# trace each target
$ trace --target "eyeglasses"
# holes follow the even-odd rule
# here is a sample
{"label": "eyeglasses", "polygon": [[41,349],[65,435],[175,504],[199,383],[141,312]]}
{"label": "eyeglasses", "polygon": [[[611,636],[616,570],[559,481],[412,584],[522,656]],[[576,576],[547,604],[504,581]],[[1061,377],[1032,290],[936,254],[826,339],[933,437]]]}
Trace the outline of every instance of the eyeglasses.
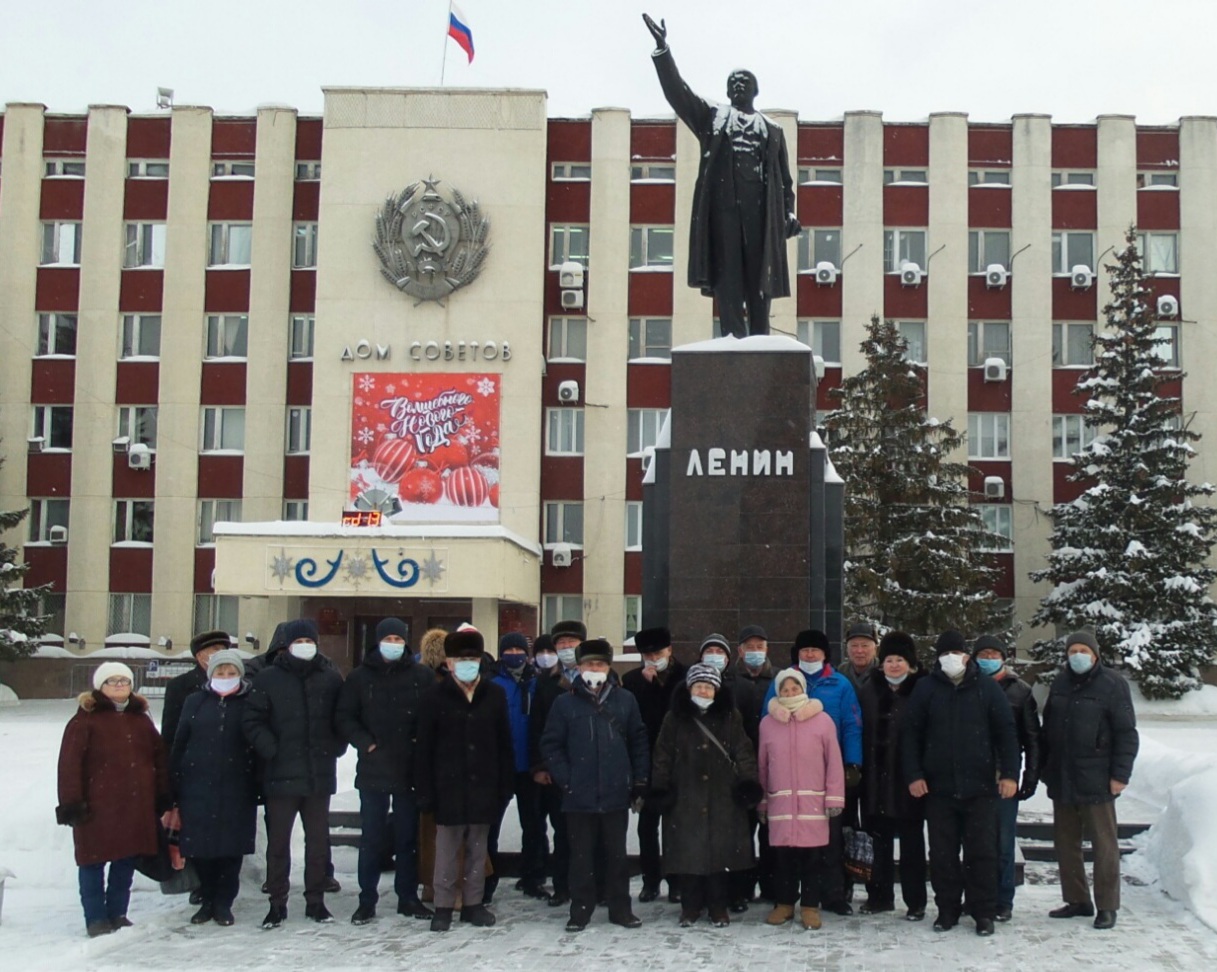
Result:
{"label": "eyeglasses", "polygon": [[132,684],[132,680],[124,677],[112,677],[105,680],[103,684],[112,687],[130,687]]}

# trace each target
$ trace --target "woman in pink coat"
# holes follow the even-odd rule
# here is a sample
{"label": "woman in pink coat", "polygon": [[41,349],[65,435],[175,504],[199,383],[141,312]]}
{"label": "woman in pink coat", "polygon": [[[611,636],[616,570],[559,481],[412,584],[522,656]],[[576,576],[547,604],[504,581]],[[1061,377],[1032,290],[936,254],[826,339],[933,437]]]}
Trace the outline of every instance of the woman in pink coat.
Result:
{"label": "woman in pink coat", "polygon": [[774,848],[776,905],[766,920],[769,925],[781,925],[792,920],[801,882],[800,914],[804,928],[821,928],[820,911],[823,848],[829,843],[829,818],[842,813],[845,800],[844,771],[835,726],[821,704],[807,696],[805,676],[796,668],[781,670],[774,680],[778,691],[760,725],[758,762],[759,780],[766,795],[757,809],[761,820],[768,822],[770,844]]}

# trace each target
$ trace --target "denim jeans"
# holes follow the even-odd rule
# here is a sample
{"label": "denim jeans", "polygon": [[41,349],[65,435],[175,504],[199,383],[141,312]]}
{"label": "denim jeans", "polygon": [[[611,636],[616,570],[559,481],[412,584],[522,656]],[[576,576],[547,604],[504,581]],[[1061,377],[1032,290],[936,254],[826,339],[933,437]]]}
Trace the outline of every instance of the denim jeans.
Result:
{"label": "denim jeans", "polygon": [[99,922],[113,921],[127,914],[136,858],[130,857],[109,862],[109,876],[106,884],[105,863],[82,866],[78,868],[79,891],[87,925]]}
{"label": "denim jeans", "polygon": [[1013,907],[1015,892],[1015,840],[1019,801],[1015,798],[998,800],[998,826],[999,834],[998,857],[998,907]]}
{"label": "denim jeans", "polygon": [[389,793],[366,790],[360,790],[360,810],[361,832],[358,857],[359,900],[361,905],[375,906],[379,897],[378,887],[380,876],[381,855],[386,843],[390,806],[392,806],[393,847],[395,858],[395,874],[394,889],[400,902],[418,900],[418,863],[417,859],[418,809],[413,795],[407,792]]}

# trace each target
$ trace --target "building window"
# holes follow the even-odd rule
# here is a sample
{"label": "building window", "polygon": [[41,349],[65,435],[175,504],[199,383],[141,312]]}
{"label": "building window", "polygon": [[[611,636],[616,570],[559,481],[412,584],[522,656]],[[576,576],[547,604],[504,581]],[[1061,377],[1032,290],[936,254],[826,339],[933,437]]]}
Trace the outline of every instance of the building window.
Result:
{"label": "building window", "polygon": [[244,448],[245,412],[244,407],[206,407],[202,409],[201,434],[201,451],[206,452],[224,451],[229,452],[242,452]]}
{"label": "building window", "polygon": [[643,503],[639,501],[626,501],[625,506],[625,551],[642,551],[642,531]]}
{"label": "building window", "polygon": [[1007,366],[1012,365],[1010,327],[1009,322],[968,322],[968,367],[982,367],[989,358],[1000,358]]}
{"label": "building window", "polygon": [[290,318],[289,349],[289,359],[294,360],[312,359],[314,352],[314,341],[315,319],[313,315],[294,315]]}
{"label": "building window", "polygon": [[28,520],[28,541],[32,543],[44,543],[50,541],[50,531],[52,527],[68,528],[70,500],[60,498],[36,498],[30,500]]}
{"label": "building window", "polygon": [[968,416],[968,454],[970,459],[1010,459],[1010,414],[1004,413],[970,412]]}
{"label": "building window", "polygon": [[839,269],[841,265],[841,229],[819,229],[805,228],[800,233],[798,239],[798,269],[799,273],[814,272],[818,263],[827,262]]}
{"label": "building window", "polygon": [[1010,230],[971,230],[969,234],[969,273],[984,273],[988,266],[997,264],[1009,270],[1010,264]]}
{"label": "building window", "polygon": [[41,265],[77,266],[80,262],[81,248],[81,222],[45,222],[43,226]]}
{"label": "building window", "polygon": [[550,317],[549,324],[548,361],[575,361],[582,362],[586,360],[586,319],[573,317]]}
{"label": "building window", "polygon": [[308,269],[315,268],[317,264],[318,223],[314,222],[298,222],[293,224],[293,269]]}
{"label": "building window", "polygon": [[238,615],[239,597],[232,595],[196,594],[194,598],[193,631],[217,630],[231,632],[239,632]]}
{"label": "building window", "polygon": [[65,624],[66,606],[66,595],[62,593],[47,592],[41,595],[38,602],[37,614],[47,618],[45,629],[45,633],[58,635],[62,638],[66,635],[67,631]]}
{"label": "building window", "polygon": [[136,358],[158,358],[160,349],[161,315],[128,314],[123,316],[120,352],[120,359]]}
{"label": "building window", "polygon": [[217,160],[212,162],[212,178],[229,178],[252,179],[255,174],[255,165],[253,161]]}
{"label": "building window", "polygon": [[1008,504],[978,504],[974,506],[979,514],[985,530],[995,537],[982,545],[982,548],[990,552],[1008,553],[1013,551],[1012,507]]}
{"label": "building window", "polygon": [[304,500],[285,500],[283,506],[283,519],[286,521],[307,521],[308,517],[308,501]]}
{"label": "building window", "polygon": [[126,223],[125,228],[125,239],[124,268],[163,268],[165,257],[166,223]]}
{"label": "building window", "polygon": [[551,230],[551,266],[555,268],[568,261],[576,262],[588,267],[589,228],[585,225],[552,225]]}
{"label": "building window", "polygon": [[311,441],[311,407],[288,407],[286,418],[286,446],[285,450],[287,454],[305,454],[309,452]]}
{"label": "building window", "polygon": [[77,318],[76,314],[51,313],[38,314],[38,342],[36,356],[65,356],[74,357],[76,353],[77,327]]}
{"label": "building window", "polygon": [[127,178],[167,179],[169,175],[169,160],[128,160],[127,167]]}
{"label": "building window", "polygon": [[796,336],[799,341],[811,347],[814,355],[818,356],[827,366],[839,366],[841,361],[840,348],[840,321],[812,321],[802,320],[797,322]]}
{"label": "building window", "polygon": [[542,628],[547,632],[558,622],[564,620],[582,620],[583,600],[581,595],[549,594],[542,596]]}
{"label": "building window", "polygon": [[914,263],[923,270],[927,268],[926,255],[926,231],[911,229],[890,229],[884,231],[884,263],[885,273],[899,272],[905,263]]}
{"label": "building window", "polygon": [[151,406],[121,406],[118,410],[117,436],[129,438],[131,444],[141,444],[155,450],[157,443],[158,406]]}
{"label": "building window", "polygon": [[551,168],[551,177],[553,181],[589,181],[591,177],[591,163],[559,162],[554,162]]}
{"label": "building window", "polygon": [[1054,171],[1051,175],[1051,188],[1056,189],[1065,186],[1077,186],[1094,187],[1094,173],[1087,171]]}
{"label": "building window", "polygon": [[922,321],[899,321],[896,326],[901,337],[905,340],[907,347],[905,354],[906,360],[913,364],[924,365],[928,362],[928,354],[926,334],[926,323]]}
{"label": "building window", "polygon": [[567,408],[547,408],[546,413],[547,437],[546,455],[554,456],[579,456],[584,454],[584,410],[580,408]]}
{"label": "building window", "polygon": [[1052,233],[1052,264],[1054,273],[1067,275],[1071,273],[1074,266],[1084,266],[1095,271],[1094,251],[1094,233],[1090,231],[1057,231]]}
{"label": "building window", "polygon": [[806,167],[800,166],[798,170],[798,181],[800,185],[829,184],[842,184],[842,170],[838,168],[824,168]]}
{"label": "building window", "polygon": [[252,223],[212,223],[210,227],[210,240],[209,267],[248,267],[251,261]]}
{"label": "building window", "polygon": [[1178,188],[1178,173],[1171,171],[1149,171],[1137,173],[1137,188]]}
{"label": "building window", "polygon": [[654,446],[667,411],[666,409],[644,409],[627,409],[627,454],[631,456],[641,455],[644,449]]}
{"label": "building window", "polygon": [[1162,367],[1169,369],[1176,369],[1181,367],[1180,330],[1178,323],[1159,322],[1155,334],[1158,343],[1154,346],[1153,353],[1162,361]]}
{"label": "building window", "polygon": [[240,522],[242,518],[242,499],[199,499],[198,504],[198,545],[209,545],[215,543],[214,527],[217,522]]}
{"label": "building window", "polygon": [[624,639],[632,638],[641,628],[641,617],[642,599],[640,595],[624,595]]}
{"label": "building window", "polygon": [[152,543],[154,535],[154,503],[150,500],[118,499],[114,505],[114,520],[113,543]]}
{"label": "building window", "polygon": [[295,165],[295,179],[298,181],[319,181],[321,176],[321,161],[297,161]]}
{"label": "building window", "polygon": [[206,338],[205,359],[239,358],[243,359],[247,357],[248,316],[244,315],[209,315],[206,320]]}
{"label": "building window", "polygon": [[631,318],[629,322],[629,344],[628,355],[630,360],[649,359],[671,360],[671,318]]}
{"label": "building window", "polygon": [[1162,232],[1138,233],[1138,244],[1143,260],[1144,271],[1150,274],[1178,274],[1178,234]]}
{"label": "building window", "polygon": [[987,170],[975,169],[970,169],[968,173],[968,186],[988,185],[1010,186],[1010,171],[1006,169]]}
{"label": "building window", "polygon": [[631,230],[631,240],[629,264],[630,269],[637,269],[647,267],[671,269],[673,261],[673,243],[674,231],[672,227],[654,226],[633,226]]}
{"label": "building window", "polygon": [[1054,367],[1090,366],[1093,362],[1094,325],[1090,322],[1070,322],[1068,323],[1054,323],[1052,329],[1052,361]]}
{"label": "building window", "polygon": [[43,450],[68,450],[72,449],[73,427],[73,406],[54,405],[38,405],[33,407],[33,425],[31,437],[42,439]]}
{"label": "building window", "polygon": [[1082,451],[1094,441],[1097,436],[1097,430],[1093,425],[1086,423],[1084,416],[1077,414],[1054,415],[1052,419],[1053,451],[1053,459],[1069,459],[1074,455]]}
{"label": "building window", "polygon": [[[150,637],[151,631],[151,615],[152,595],[145,593],[110,593],[110,599],[107,635],[134,634]],[[191,630],[201,630],[196,627]]]}
{"label": "building window", "polygon": [[583,505],[581,501],[553,501],[544,503],[544,543],[548,548],[557,543],[564,543],[581,548],[583,541]]}
{"label": "building window", "polygon": [[884,184],[915,184],[919,185],[928,183],[927,171],[923,169],[900,169],[890,168],[884,170]]}
{"label": "building window", "polygon": [[86,169],[85,160],[77,158],[64,158],[60,159],[45,159],[45,178],[84,178]]}
{"label": "building window", "polygon": [[675,165],[669,161],[660,163],[647,163],[635,164],[631,166],[631,182],[652,182],[673,183],[675,179]]}

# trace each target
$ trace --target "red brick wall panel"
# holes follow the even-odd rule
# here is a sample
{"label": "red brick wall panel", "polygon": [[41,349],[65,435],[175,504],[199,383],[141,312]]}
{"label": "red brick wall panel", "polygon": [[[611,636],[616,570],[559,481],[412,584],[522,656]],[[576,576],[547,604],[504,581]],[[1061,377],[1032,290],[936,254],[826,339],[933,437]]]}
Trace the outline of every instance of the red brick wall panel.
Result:
{"label": "red brick wall panel", "polygon": [[988,288],[984,275],[970,275],[968,279],[968,315],[970,320],[1009,320],[1011,316],[1011,292],[1015,282],[1014,275],[1009,276],[1005,288]]}
{"label": "red brick wall panel", "polygon": [[163,298],[164,271],[156,269],[135,269],[122,271],[120,279],[119,310],[124,313],[142,313],[159,314],[162,308]]}
{"label": "red brick wall panel", "polygon": [[126,454],[113,453],[112,458],[111,496],[135,499],[154,499],[156,490],[156,465],[155,460],[150,470],[134,470],[130,468]]}
{"label": "red brick wall panel", "polygon": [[887,185],[883,191],[883,215],[884,225],[888,227],[926,227],[929,222],[929,186],[909,186]]}
{"label": "red brick wall panel", "polygon": [[817,284],[813,274],[798,274],[795,278],[797,313],[799,317],[841,318],[843,289],[846,284],[846,274],[840,275],[834,284],[828,286]]}
{"label": "red brick wall panel", "polygon": [[797,214],[801,224],[805,227],[827,228],[840,227],[843,223],[843,187],[838,185],[798,186],[796,200]]}
{"label": "red brick wall panel", "polygon": [[76,178],[52,178],[42,180],[40,206],[40,220],[57,220],[78,221],[83,219],[83,204],[85,180]]}
{"label": "red brick wall panel", "polygon": [[968,166],[983,168],[996,168],[1011,167],[1013,158],[1013,134],[1011,126],[983,126],[971,125],[968,131]]}
{"label": "red brick wall panel", "polygon": [[39,267],[37,271],[35,305],[39,311],[76,311],[79,303],[79,292],[80,270],[76,267]]}
{"label": "red brick wall panel", "polygon": [[32,359],[30,401],[34,403],[52,405],[73,403],[76,363],[75,359],[55,359],[36,358]]}
{"label": "red brick wall panel", "polygon": [[1052,130],[1051,164],[1054,169],[1091,169],[1097,167],[1097,126],[1082,127],[1066,126],[1054,126]]}
{"label": "red brick wall panel", "polygon": [[153,550],[149,547],[111,547],[109,561],[109,588],[112,593],[152,593]]}
{"label": "red brick wall panel", "polygon": [[298,500],[307,500],[309,496],[309,455],[285,455],[284,460],[284,483],[283,494],[285,499]]}
{"label": "red brick wall panel", "polygon": [[198,460],[198,496],[209,498],[241,498],[243,494],[243,455],[199,455]]}
{"label": "red brick wall panel", "polygon": [[888,167],[927,167],[929,163],[929,126],[925,124],[885,124],[883,129],[884,147],[884,165]]}
{"label": "red brick wall panel", "polygon": [[928,312],[928,282],[924,277],[919,287],[906,287],[901,284],[900,274],[884,274],[884,304],[883,313],[885,317],[893,319],[902,319],[925,320]]}
{"label": "red brick wall panel", "polygon": [[44,452],[28,454],[26,475],[27,495],[37,497],[68,497],[71,492],[71,452]]}
{"label": "red brick wall panel", "polygon": [[669,408],[671,401],[670,385],[671,377],[670,366],[649,364],[628,364],[627,369],[627,407],[632,408]]}
{"label": "red brick wall panel", "polygon": [[208,221],[250,221],[253,217],[254,182],[250,179],[221,179],[211,181],[208,204]]}
{"label": "red brick wall panel", "polygon": [[291,312],[295,314],[311,314],[315,311],[316,270],[293,270],[291,273],[289,305]]}
{"label": "red brick wall panel", "polygon": [[116,365],[116,381],[115,402],[120,405],[131,404],[144,405],[158,402],[159,382],[159,361],[120,361]]}
{"label": "red brick wall panel", "polygon": [[[629,274],[629,284],[628,307],[630,316],[640,316],[663,317],[672,315],[673,299],[674,273],[662,272],[641,272]],[[684,286],[684,278],[682,274],[681,285]]]}
{"label": "red brick wall panel", "polygon": [[169,158],[171,141],[171,118],[167,115],[152,117],[128,117],[126,155],[130,159],[147,159],[164,160]]}
{"label": "red brick wall panel", "polygon": [[1137,229],[1142,230],[1158,230],[1177,231],[1180,227],[1180,197],[1177,191],[1148,189],[1137,192]]}
{"label": "red brick wall panel", "polygon": [[1052,228],[1056,230],[1083,229],[1097,229],[1097,192],[1089,189],[1059,189],[1052,192]]}
{"label": "red brick wall panel", "polygon": [[1074,321],[1097,320],[1097,294],[1099,282],[1098,276],[1087,290],[1076,290],[1071,287],[1071,277],[1054,277],[1052,283],[1052,316],[1054,321]]}
{"label": "red brick wall panel", "polygon": [[1008,228],[1012,226],[1012,189],[1001,188],[974,186],[968,190],[968,212],[969,226],[977,228]]}
{"label": "red brick wall panel", "polygon": [[208,406],[225,405],[241,406],[245,404],[246,396],[246,377],[247,367],[244,362],[203,362],[202,367],[200,398],[200,404]]}
{"label": "red brick wall panel", "polygon": [[306,406],[311,404],[313,371],[313,364],[309,361],[289,362],[287,370],[287,385],[286,404],[293,406]]}
{"label": "red brick wall panel", "polygon": [[630,185],[630,220],[632,224],[657,224],[661,225],[673,223],[675,216],[675,183],[643,183]]}
{"label": "red brick wall panel", "polygon": [[124,219],[135,221],[163,221],[167,219],[168,179],[154,179],[138,178],[126,180],[124,192]]}
{"label": "red brick wall panel", "polygon": [[249,308],[250,270],[207,270],[205,276],[205,311],[210,314],[221,313],[247,313]]}

